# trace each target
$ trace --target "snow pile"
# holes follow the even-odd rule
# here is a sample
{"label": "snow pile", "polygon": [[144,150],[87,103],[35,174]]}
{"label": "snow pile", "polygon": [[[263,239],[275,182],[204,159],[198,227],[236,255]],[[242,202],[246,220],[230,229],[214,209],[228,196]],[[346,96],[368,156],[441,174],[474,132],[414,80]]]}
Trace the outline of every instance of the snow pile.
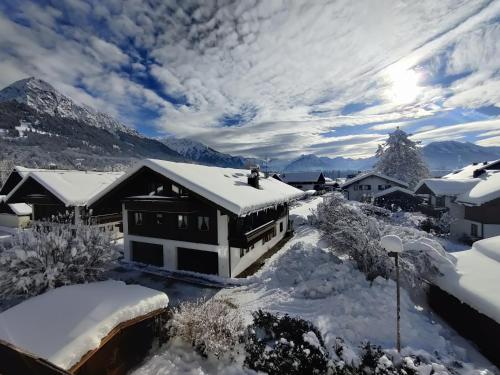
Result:
{"label": "snow pile", "polygon": [[498,236],[475,242],[472,249],[464,251],[453,253],[453,255],[456,259],[456,272],[451,270],[442,277],[436,279],[435,284],[450,294],[482,313],[500,323],[500,294],[499,290],[500,280],[500,236]]}
{"label": "snow pile", "polygon": [[474,186],[471,190],[466,192],[457,198],[458,201],[463,203],[475,205],[481,205],[490,201],[500,198],[500,173],[495,173],[487,176]]}
{"label": "snow pile", "polygon": [[20,348],[46,359],[64,369],[68,369],[78,362],[85,353],[98,347],[105,336],[118,324],[166,307],[168,303],[168,298],[164,293],[137,285],[128,285],[119,281],[107,281],[61,287],[25,301],[0,314],[0,338]]}
{"label": "snow pile", "polygon": [[290,220],[293,220],[294,226],[299,226],[305,224],[310,223],[314,220],[315,212],[317,205],[323,201],[323,197],[315,197],[307,201],[298,202],[298,204],[290,210]]}
{"label": "snow pile", "polygon": [[261,209],[290,201],[303,196],[304,192],[272,177],[265,178],[260,173],[259,188],[255,188],[248,184],[247,177],[249,170],[217,167],[183,163],[152,159],[146,159],[140,162],[125,175],[92,199],[88,204],[91,205],[126,179],[135,174],[135,172],[143,167],[147,167],[186,188],[204,197],[218,205],[238,215],[245,215]]}

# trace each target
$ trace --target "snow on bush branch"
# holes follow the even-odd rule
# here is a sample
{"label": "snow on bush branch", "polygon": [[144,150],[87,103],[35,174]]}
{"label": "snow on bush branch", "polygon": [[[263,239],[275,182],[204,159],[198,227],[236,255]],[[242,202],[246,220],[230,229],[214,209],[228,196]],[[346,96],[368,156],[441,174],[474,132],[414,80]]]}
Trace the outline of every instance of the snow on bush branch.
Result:
{"label": "snow on bush branch", "polygon": [[108,264],[117,258],[117,253],[108,235],[100,231],[98,227],[58,223],[35,223],[31,229],[18,232],[13,238],[11,246],[0,252],[0,296],[4,297],[20,295],[37,295],[51,288],[66,285],[98,280]]}
{"label": "snow on bush branch", "polygon": [[379,208],[372,210],[374,206],[349,202],[341,194],[334,194],[318,206],[317,214],[320,228],[329,244],[335,252],[347,255],[354,261],[359,269],[366,274],[368,279],[372,280],[378,276],[389,278],[393,276],[394,268],[394,262],[380,245],[380,240],[383,235],[396,234],[402,238],[405,251],[401,254],[400,263],[402,270],[401,274],[406,285],[410,287],[421,286],[424,280],[428,280],[440,273],[442,268],[454,266],[443,248],[427,234],[412,228],[391,225],[388,221],[391,212]]}

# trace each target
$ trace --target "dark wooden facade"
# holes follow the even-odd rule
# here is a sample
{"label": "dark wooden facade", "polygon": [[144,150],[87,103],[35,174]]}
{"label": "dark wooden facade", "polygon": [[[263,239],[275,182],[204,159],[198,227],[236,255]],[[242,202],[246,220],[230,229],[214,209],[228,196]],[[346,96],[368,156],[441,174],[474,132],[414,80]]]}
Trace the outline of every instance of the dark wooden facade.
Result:
{"label": "dark wooden facade", "polygon": [[500,336],[500,324],[487,316],[479,312],[438,287],[432,284],[429,289],[428,297],[430,307],[435,311],[455,329],[463,336],[474,342],[479,348],[482,354],[484,355],[496,365],[500,367],[500,359],[498,343]]}
{"label": "dark wooden facade", "polygon": [[465,219],[478,222],[485,224],[500,224],[500,199],[497,199],[486,203],[480,206],[465,206]]}
{"label": "dark wooden facade", "polygon": [[[132,197],[125,200],[124,203],[128,216],[128,234],[149,237],[217,245],[218,241],[217,214],[217,208],[199,200],[194,197],[184,196],[182,197]],[[199,228],[199,217],[208,217],[208,228]],[[186,226],[181,228],[178,225],[178,218],[179,214],[185,216],[187,220]],[[139,224],[135,221],[137,212],[141,214],[142,223]]]}
{"label": "dark wooden facade", "polygon": [[7,179],[0,189],[0,195],[8,195],[14,188],[21,181],[23,177],[14,169],[9,175]]}
{"label": "dark wooden facade", "polygon": [[9,198],[8,203],[25,203],[33,205],[33,220],[49,220],[52,216],[72,214],[73,208],[65,206],[63,202],[37,181],[30,176],[16,192]]}
{"label": "dark wooden facade", "polygon": [[393,210],[396,209],[400,209],[412,212],[418,210],[419,205],[423,202],[423,198],[414,195],[397,190],[378,197],[374,199],[374,204],[378,206]]}

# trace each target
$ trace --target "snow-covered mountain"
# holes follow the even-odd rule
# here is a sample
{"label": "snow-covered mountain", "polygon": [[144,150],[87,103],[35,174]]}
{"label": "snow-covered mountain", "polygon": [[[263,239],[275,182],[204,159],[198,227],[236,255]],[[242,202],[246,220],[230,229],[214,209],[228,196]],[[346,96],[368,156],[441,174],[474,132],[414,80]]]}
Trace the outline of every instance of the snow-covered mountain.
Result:
{"label": "snow-covered mountain", "polygon": [[433,142],[423,147],[422,151],[425,159],[431,169],[438,170],[445,170],[461,168],[465,165],[470,164],[474,162],[478,162],[494,160],[500,158],[500,147],[484,147],[468,142],[446,141],[440,142]]}
{"label": "snow-covered mountain", "polygon": [[284,170],[289,172],[294,171],[316,171],[323,170],[321,171],[336,170],[362,170],[371,169],[376,160],[375,158],[367,158],[355,159],[340,157],[333,158],[325,157],[320,157],[310,154],[306,155],[303,155],[287,164]]}
{"label": "snow-covered mountain", "polygon": [[185,138],[168,137],[168,138],[161,139],[161,142],[171,149],[177,152],[185,158],[196,162],[202,164],[238,168],[244,168],[248,159],[238,156],[234,156],[217,151],[202,143],[191,139]]}
{"label": "snow-covered mountain", "polygon": [[116,120],[111,116],[104,113],[98,112],[86,106],[77,104],[71,99],[57,91],[55,88],[45,81],[32,77],[14,82],[0,91],[0,102],[5,102],[14,101],[25,104],[38,112],[48,114],[52,116],[66,119],[70,119],[88,124],[88,125],[104,129],[114,133],[118,131],[139,136],[139,133]]}

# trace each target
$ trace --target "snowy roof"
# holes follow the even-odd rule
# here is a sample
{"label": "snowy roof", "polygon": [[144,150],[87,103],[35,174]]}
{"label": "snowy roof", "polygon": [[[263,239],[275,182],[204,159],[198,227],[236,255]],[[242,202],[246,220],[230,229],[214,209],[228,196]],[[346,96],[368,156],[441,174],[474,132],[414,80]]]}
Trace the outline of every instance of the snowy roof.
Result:
{"label": "snowy roof", "polygon": [[419,189],[425,186],[436,196],[457,196],[466,192],[473,188],[477,183],[481,181],[480,179],[464,179],[460,180],[456,179],[430,178],[432,179],[427,179],[421,180],[414,190],[418,194]]}
{"label": "snowy roof", "polygon": [[20,216],[24,216],[31,215],[32,213],[32,207],[29,205],[25,203],[10,203],[8,205],[13,212],[17,215]]}
{"label": "snowy roof", "polygon": [[399,186],[393,186],[393,187],[380,191],[373,195],[374,198],[380,197],[394,192],[399,191],[410,195],[414,195],[415,194],[411,191],[407,189],[403,188]]}
{"label": "snowy roof", "polygon": [[138,285],[127,285],[120,281],[107,281],[60,287],[29,299],[7,310],[0,314],[0,339],[9,342],[19,348],[41,357],[66,370],[78,363],[83,355],[89,351],[99,347],[102,339],[118,324],[166,307],[168,303],[167,294]]}
{"label": "snowy roof", "polygon": [[190,190],[204,197],[223,208],[238,215],[242,215],[281,203],[303,196],[303,192],[272,177],[265,178],[261,175],[259,182],[260,188],[256,189],[247,183],[248,170],[217,167],[150,159],[145,159],[137,164],[123,176],[91,199],[89,205],[93,204],[141,168],[146,167],[151,169]]}
{"label": "snowy roof", "polygon": [[360,174],[356,176],[355,177],[345,181],[343,185],[340,187],[345,188],[354,183],[362,180],[369,177],[378,177],[399,184],[403,186],[408,187],[408,184],[403,181],[374,171],[370,171],[372,172],[364,173]]}
{"label": "snowy roof", "polygon": [[[474,171],[493,167],[496,169],[500,169],[500,158],[499,160],[489,161],[481,163],[474,163],[466,166],[460,169],[454,171],[442,177],[445,179],[461,179],[474,178]],[[496,168],[497,164],[499,168]]]}
{"label": "snowy roof", "polygon": [[7,200],[20,188],[27,179],[32,178],[42,185],[59,199],[67,206],[85,206],[90,199],[108,186],[124,174],[124,172],[102,172],[88,171],[66,170],[36,170],[28,172],[24,177],[22,181],[9,193]]}
{"label": "snowy roof", "polygon": [[284,181],[288,183],[293,182],[317,182],[320,177],[322,173],[321,171],[310,171],[308,172],[288,172],[280,174],[280,178]]}
{"label": "snowy roof", "polygon": [[481,179],[478,179],[479,182],[470,190],[464,193],[458,197],[457,201],[468,204],[475,205],[481,205],[490,201],[496,199],[500,198],[500,172],[498,173],[491,174]]}
{"label": "snowy roof", "polygon": [[497,289],[500,284],[500,236],[497,236],[475,242],[471,250],[453,253],[451,255],[457,259],[456,268],[456,273],[450,270],[446,271],[444,276],[436,278],[435,283],[439,287],[480,312],[500,323],[500,294]]}

